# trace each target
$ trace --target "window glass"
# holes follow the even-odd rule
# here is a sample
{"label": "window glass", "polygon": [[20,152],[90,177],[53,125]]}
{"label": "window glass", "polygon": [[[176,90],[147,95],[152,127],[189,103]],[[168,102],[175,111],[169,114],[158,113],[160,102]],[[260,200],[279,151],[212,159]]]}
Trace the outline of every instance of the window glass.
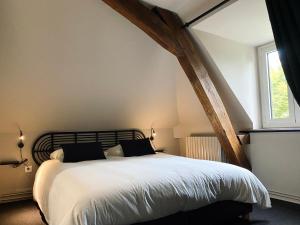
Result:
{"label": "window glass", "polygon": [[271,111],[270,109],[271,117],[273,119],[284,119],[289,117],[289,104],[288,87],[287,83],[281,64],[278,53],[278,51],[272,51],[267,54],[268,72],[269,78],[270,104]]}

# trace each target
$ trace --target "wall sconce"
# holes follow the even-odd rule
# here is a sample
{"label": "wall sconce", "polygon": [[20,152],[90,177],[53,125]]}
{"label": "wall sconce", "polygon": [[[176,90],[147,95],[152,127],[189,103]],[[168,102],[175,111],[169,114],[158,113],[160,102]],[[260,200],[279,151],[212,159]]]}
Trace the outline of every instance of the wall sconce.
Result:
{"label": "wall sconce", "polygon": [[151,127],[151,134],[149,139],[150,139],[152,146],[153,147],[155,152],[157,153],[158,152],[164,152],[164,149],[163,148],[157,149],[153,141],[157,134],[156,134],[155,130]]}
{"label": "wall sconce", "polygon": [[18,161],[20,162],[14,164],[14,167],[17,167],[23,164],[25,164],[26,166],[26,164],[28,160],[29,159],[23,159],[22,149],[23,149],[25,145],[24,144],[25,137],[21,129],[19,129],[19,134],[18,141],[17,145],[20,151],[20,155],[21,161]]}
{"label": "wall sconce", "polygon": [[25,138],[23,134],[22,130],[20,130],[20,133],[18,138],[19,140],[17,144],[18,148],[19,146],[20,151],[22,151],[22,149],[24,146],[24,142],[23,142]]}
{"label": "wall sconce", "polygon": [[28,159],[23,159],[22,150],[24,146],[24,140],[25,138],[21,129],[19,129],[19,135],[17,145],[18,149],[19,147],[20,153],[21,161],[6,161],[0,162],[0,165],[10,165],[14,168],[16,168],[23,164],[27,165]]}
{"label": "wall sconce", "polygon": [[150,140],[153,141],[156,135],[156,134],[155,130],[151,127],[151,131]]}

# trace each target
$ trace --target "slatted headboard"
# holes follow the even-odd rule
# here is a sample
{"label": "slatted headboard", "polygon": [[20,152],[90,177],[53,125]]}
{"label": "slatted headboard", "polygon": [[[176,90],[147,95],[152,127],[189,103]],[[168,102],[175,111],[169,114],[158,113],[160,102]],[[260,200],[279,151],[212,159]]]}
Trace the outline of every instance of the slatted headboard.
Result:
{"label": "slatted headboard", "polygon": [[129,140],[140,139],[145,138],[145,135],[139,130],[132,129],[134,130],[123,130],[101,131],[94,131],[72,132],[52,132],[46,133],[37,138],[33,145],[32,150],[32,156],[35,162],[39,165],[43,162],[50,159],[50,154],[55,150],[60,148],[62,144],[81,143],[98,142],[102,143],[103,150],[107,149],[118,144],[120,140]]}

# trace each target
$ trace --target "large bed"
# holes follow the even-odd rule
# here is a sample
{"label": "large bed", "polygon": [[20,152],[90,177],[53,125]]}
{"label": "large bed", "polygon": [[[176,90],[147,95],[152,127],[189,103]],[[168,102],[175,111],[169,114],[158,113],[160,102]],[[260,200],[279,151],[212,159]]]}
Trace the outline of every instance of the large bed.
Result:
{"label": "large bed", "polygon": [[[230,164],[201,160],[189,159],[184,157],[174,156],[162,153],[135,157],[111,157],[105,160],[86,161],[74,163],[63,163],[57,160],[45,160],[38,169],[34,185],[34,198],[46,222],[50,225],[117,225],[146,224],[170,224],[175,225],[196,224],[206,224],[202,221],[217,221],[224,218],[228,219],[232,217],[246,214],[250,212],[253,204],[266,208],[271,207],[268,192],[262,184],[250,171]],[[33,148],[33,154],[38,151],[42,151],[38,143],[43,143],[46,136],[51,138],[50,146],[42,148],[44,152],[48,152],[44,149],[55,149],[62,142],[56,132],[44,135],[38,139]],[[119,138],[114,137],[115,142],[110,145],[118,144]],[[76,134],[69,131],[68,135]],[[144,135],[139,133],[142,139]],[[77,140],[79,135],[76,131]],[[129,137],[134,139],[135,135]]]}

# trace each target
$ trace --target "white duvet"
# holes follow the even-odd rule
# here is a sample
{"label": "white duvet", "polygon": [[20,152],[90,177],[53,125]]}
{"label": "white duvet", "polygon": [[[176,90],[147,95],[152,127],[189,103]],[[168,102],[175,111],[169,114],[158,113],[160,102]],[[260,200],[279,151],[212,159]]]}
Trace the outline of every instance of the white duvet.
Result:
{"label": "white duvet", "polygon": [[88,161],[77,163],[62,163],[57,160],[50,160],[43,163],[37,172],[34,187],[34,197],[44,214],[49,225],[127,225],[159,218],[181,211],[193,210],[217,201],[230,200],[248,203],[256,203],[262,207],[270,207],[270,200],[267,190],[257,178],[248,170],[228,164],[216,162],[191,159],[163,154],[157,154],[139,157],[121,158],[114,158],[107,160]]}

